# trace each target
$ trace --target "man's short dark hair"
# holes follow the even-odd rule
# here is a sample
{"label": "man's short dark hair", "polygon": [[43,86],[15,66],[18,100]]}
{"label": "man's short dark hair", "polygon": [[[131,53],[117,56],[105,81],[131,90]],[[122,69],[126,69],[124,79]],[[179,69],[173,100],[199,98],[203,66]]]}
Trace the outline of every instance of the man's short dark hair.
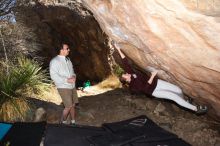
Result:
{"label": "man's short dark hair", "polygon": [[64,42],[63,42],[58,46],[56,47],[56,51],[58,55],[60,52],[60,50],[62,50],[64,45],[68,45],[68,43]]}
{"label": "man's short dark hair", "polygon": [[61,42],[60,49],[60,50],[63,49],[64,44],[65,45],[68,45],[68,43],[64,42],[62,44]]}

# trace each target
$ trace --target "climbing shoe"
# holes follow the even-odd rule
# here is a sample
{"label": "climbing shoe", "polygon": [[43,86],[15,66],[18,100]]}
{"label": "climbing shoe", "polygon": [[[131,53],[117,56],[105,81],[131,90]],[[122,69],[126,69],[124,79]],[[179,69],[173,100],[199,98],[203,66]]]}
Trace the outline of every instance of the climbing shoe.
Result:
{"label": "climbing shoe", "polygon": [[191,104],[193,103],[193,99],[191,97],[187,97],[187,100],[186,101]]}
{"label": "climbing shoe", "polygon": [[196,114],[201,115],[207,113],[208,109],[207,106],[198,105],[197,108]]}

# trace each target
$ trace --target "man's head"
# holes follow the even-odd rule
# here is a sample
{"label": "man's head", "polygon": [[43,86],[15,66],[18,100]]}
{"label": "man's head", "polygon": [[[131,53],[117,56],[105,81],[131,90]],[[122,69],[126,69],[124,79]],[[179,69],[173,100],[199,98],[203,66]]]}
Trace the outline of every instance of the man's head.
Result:
{"label": "man's head", "polygon": [[69,55],[70,50],[68,44],[64,43],[62,43],[59,49],[59,55],[65,56]]}

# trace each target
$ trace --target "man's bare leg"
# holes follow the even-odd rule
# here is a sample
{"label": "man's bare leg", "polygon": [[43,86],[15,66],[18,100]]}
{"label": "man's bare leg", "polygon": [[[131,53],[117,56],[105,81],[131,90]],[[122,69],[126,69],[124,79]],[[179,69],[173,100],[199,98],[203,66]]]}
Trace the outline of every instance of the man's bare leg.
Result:
{"label": "man's bare leg", "polygon": [[71,120],[72,118],[71,123],[71,124],[75,124],[75,105],[74,103],[70,110]]}
{"label": "man's bare leg", "polygon": [[67,118],[70,112],[71,108],[71,107],[67,108],[64,108],[61,121],[62,123],[67,124]]}

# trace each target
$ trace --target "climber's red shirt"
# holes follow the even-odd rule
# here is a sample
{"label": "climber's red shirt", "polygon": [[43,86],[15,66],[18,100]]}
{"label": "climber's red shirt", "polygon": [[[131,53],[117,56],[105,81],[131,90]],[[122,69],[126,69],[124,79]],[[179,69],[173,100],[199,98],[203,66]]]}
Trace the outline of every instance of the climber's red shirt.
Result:
{"label": "climber's red shirt", "polygon": [[133,93],[138,94],[136,93],[141,93],[149,95],[153,95],[152,94],[155,89],[157,85],[158,78],[155,76],[151,84],[148,83],[148,81],[150,78],[151,77],[146,74],[139,72],[135,72],[131,67],[129,64],[127,59],[125,58],[123,58],[122,61],[124,65],[124,69],[127,73],[131,74],[131,80],[129,84],[128,82],[129,86],[129,90]]}

